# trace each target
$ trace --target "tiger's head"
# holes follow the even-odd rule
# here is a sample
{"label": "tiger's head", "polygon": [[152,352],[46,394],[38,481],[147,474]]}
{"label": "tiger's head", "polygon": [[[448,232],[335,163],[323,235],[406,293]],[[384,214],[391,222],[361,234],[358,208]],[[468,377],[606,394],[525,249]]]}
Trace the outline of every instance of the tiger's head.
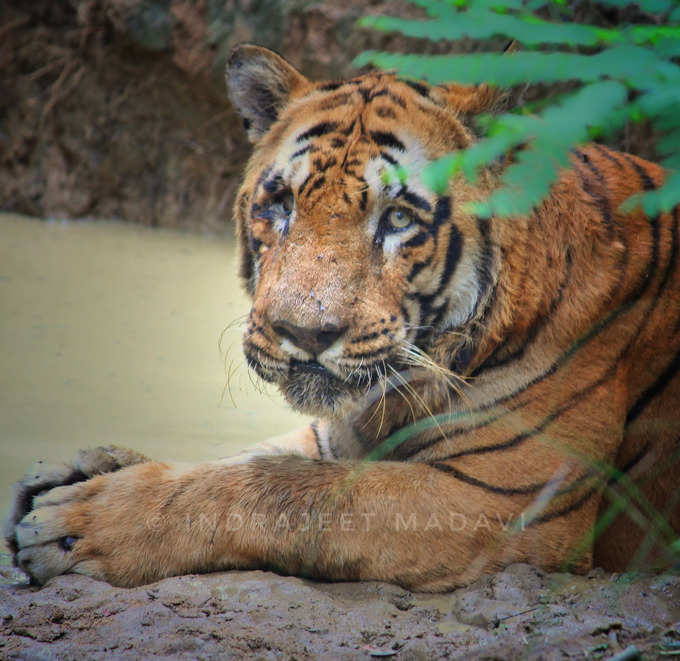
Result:
{"label": "tiger's head", "polygon": [[[318,415],[337,415],[348,401],[356,401],[378,377],[403,368],[415,354],[434,356],[445,366],[464,370],[468,361],[461,339],[480,316],[493,280],[493,255],[484,246],[485,221],[464,212],[464,204],[483,194],[460,180],[445,195],[436,195],[417,176],[427,163],[451,151],[468,146],[473,138],[463,119],[494,104],[495,93],[487,87],[437,86],[398,78],[392,73],[370,73],[343,82],[310,82],[274,52],[247,44],[233,51],[227,67],[228,92],[255,147],[235,204],[241,254],[241,273],[253,302],[245,331],[244,348],[249,365],[264,379],[276,383],[295,409]],[[401,166],[411,173],[404,182],[396,175]]]}

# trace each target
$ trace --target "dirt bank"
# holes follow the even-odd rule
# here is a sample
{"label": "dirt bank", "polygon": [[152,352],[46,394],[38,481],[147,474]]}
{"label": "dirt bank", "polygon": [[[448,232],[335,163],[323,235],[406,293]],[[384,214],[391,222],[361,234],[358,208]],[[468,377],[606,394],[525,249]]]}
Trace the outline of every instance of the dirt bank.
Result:
{"label": "dirt bank", "polygon": [[[391,657],[401,659],[522,659],[608,658],[632,646],[649,658],[680,650],[680,575],[610,576],[596,570],[586,577],[567,574],[546,574],[526,565],[515,565],[502,572],[483,578],[470,586],[445,595],[412,594],[394,586],[378,583],[321,583],[256,571],[177,577],[136,589],[119,589],[84,577],[67,576],[54,579],[41,590],[9,584],[0,589],[0,657],[12,659],[133,659],[159,657],[166,659],[213,659],[236,658],[286,659]],[[12,571],[5,569],[7,584]]]}
{"label": "dirt bank", "polygon": [[329,78],[350,74],[352,57],[366,48],[388,46],[390,38],[354,28],[356,21],[364,12],[380,9],[380,2],[259,0],[255,2],[219,2],[212,0],[9,0],[0,6],[0,209],[41,217],[90,218],[118,218],[146,224],[231,232],[231,202],[249,149],[238,119],[228,104],[223,76],[227,54],[235,44],[250,40],[277,50],[312,77]]}
{"label": "dirt bank", "polygon": [[[239,121],[226,100],[223,72],[227,54],[236,43],[251,41],[275,49],[311,78],[335,78],[353,74],[352,58],[369,48],[418,52],[461,52],[479,48],[475,41],[433,43],[359,29],[355,23],[361,15],[385,13],[404,16],[418,14],[418,8],[400,0],[319,0],[30,0],[7,0],[0,4],[0,209],[41,217],[80,218],[116,218],[145,224],[231,232],[231,205],[248,149]],[[645,157],[653,157],[653,138],[645,124],[634,124],[615,144]],[[601,14],[580,17],[605,25],[616,24],[617,11]],[[507,42],[501,39],[486,46],[495,51]],[[531,99],[531,93],[523,89],[524,99]]]}

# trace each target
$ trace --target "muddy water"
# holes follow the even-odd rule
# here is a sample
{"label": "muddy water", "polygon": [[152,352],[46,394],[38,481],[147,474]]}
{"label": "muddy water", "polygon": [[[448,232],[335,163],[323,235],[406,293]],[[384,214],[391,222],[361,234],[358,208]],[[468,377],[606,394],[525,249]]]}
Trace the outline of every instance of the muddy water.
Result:
{"label": "muddy water", "polygon": [[305,420],[291,412],[275,390],[258,391],[246,372],[240,345],[240,323],[225,332],[219,349],[219,336],[228,325],[243,318],[249,307],[237,280],[234,241],[109,222],[49,222],[0,213],[0,512],[6,512],[11,484],[35,459],[66,460],[80,447],[113,443],[131,446],[155,458],[185,460],[211,459],[232,454],[253,442],[300,426]]}

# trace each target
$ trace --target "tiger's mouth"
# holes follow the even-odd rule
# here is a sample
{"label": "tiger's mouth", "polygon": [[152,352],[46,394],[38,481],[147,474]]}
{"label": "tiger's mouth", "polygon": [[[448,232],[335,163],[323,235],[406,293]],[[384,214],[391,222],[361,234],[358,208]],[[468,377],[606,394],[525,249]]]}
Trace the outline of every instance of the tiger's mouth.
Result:
{"label": "tiger's mouth", "polygon": [[349,399],[355,399],[362,393],[354,380],[340,378],[316,360],[302,361],[291,359],[289,367],[287,371],[279,382],[279,386],[288,402],[296,409],[302,412],[317,414],[336,409],[340,403]]}
{"label": "tiger's mouth", "polygon": [[297,411],[315,416],[332,414],[347,410],[346,405],[367,407],[387,390],[392,390],[401,379],[400,375],[408,366],[397,350],[381,352],[378,360],[375,356],[354,356],[350,359],[344,358],[327,366],[317,359],[301,360],[291,356],[284,362],[265,351],[246,342],[245,349],[248,366],[263,380],[276,385],[290,405]]}

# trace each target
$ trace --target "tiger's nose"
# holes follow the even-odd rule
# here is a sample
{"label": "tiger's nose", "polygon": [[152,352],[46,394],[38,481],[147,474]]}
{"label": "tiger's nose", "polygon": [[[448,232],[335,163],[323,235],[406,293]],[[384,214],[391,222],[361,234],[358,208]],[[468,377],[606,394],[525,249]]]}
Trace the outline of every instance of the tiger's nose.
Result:
{"label": "tiger's nose", "polygon": [[331,346],[336,340],[342,336],[347,329],[347,326],[342,327],[335,324],[329,323],[317,328],[301,327],[283,320],[280,320],[272,323],[273,330],[281,337],[289,340],[299,348],[313,355],[317,356]]}

